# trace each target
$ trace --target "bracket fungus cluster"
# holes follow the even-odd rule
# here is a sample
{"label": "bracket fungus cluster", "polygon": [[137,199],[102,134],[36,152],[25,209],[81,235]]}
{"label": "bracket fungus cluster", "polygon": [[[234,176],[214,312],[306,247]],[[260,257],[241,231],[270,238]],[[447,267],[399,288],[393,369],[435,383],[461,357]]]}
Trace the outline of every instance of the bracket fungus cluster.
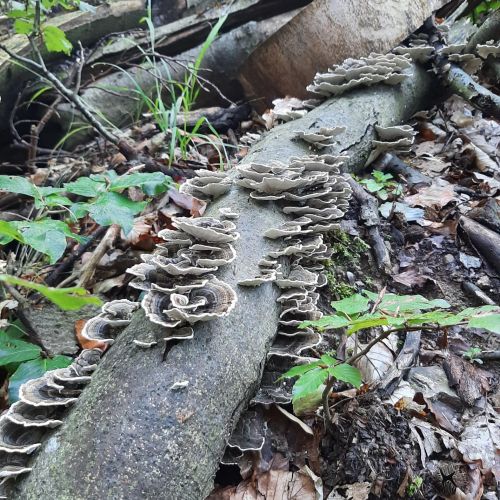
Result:
{"label": "bracket fungus cluster", "polygon": [[328,97],[342,94],[351,89],[362,86],[369,86],[378,83],[382,83],[390,85],[395,85],[401,83],[408,75],[403,71],[411,67],[411,60],[407,55],[389,54],[384,55],[371,52],[370,56],[359,59],[346,59],[341,65],[335,65],[325,73],[317,73],[314,78],[313,83],[307,86],[307,90],[316,94]]}
{"label": "bracket fungus cluster", "polygon": [[[40,447],[43,436],[50,430],[62,424],[62,418],[67,407],[76,402],[84,387],[90,382],[92,374],[103,353],[100,348],[84,349],[68,367],[48,371],[42,377],[30,380],[22,385],[19,390],[19,400],[10,407],[0,418],[0,484],[4,484],[8,480],[30,471],[29,461],[32,453]],[[101,314],[88,321],[82,333],[86,338],[100,338],[108,345],[112,343],[118,329],[125,327],[130,322],[132,314],[138,307],[138,303],[125,300],[115,300],[104,305]],[[5,492],[0,492],[0,498],[6,498]]]}
{"label": "bracket fungus cluster", "polygon": [[326,127],[322,127],[317,131],[296,131],[296,137],[304,141],[312,146],[317,149],[322,149],[329,146],[333,145],[336,141],[336,136],[337,136],[345,131],[345,127],[334,127],[330,128]]}
{"label": "bracket fungus cluster", "polygon": [[[323,239],[323,234],[337,227],[336,220],[343,216],[348,205],[351,189],[340,173],[340,167],[349,158],[330,155],[313,155],[305,157],[292,157],[286,164],[275,162],[268,164],[250,163],[236,167],[240,176],[236,184],[251,190],[250,196],[255,200],[278,201],[281,211],[293,217],[280,227],[268,229],[263,236],[279,241],[281,245],[260,260],[261,276],[237,283],[244,286],[260,284],[271,280],[281,290],[277,300],[280,307],[280,312],[276,337],[269,351],[261,385],[249,408],[242,416],[228,443],[222,463],[238,463],[245,453],[259,451],[265,442],[266,424],[258,407],[266,407],[287,404],[291,401],[291,383],[276,384],[276,379],[294,364],[301,361],[305,352],[320,343],[321,339],[318,333],[308,328],[299,328],[303,321],[320,319],[322,314],[317,305],[319,295],[316,290],[327,284],[324,262],[333,253]],[[292,419],[298,419],[281,408],[282,413]]]}
{"label": "bracket fungus cluster", "polygon": [[[127,271],[135,277],[129,285],[146,292],[141,304],[149,321],[163,327],[163,340],[192,338],[193,332],[192,325],[200,321],[208,321],[226,316],[230,313],[236,304],[237,298],[235,291],[226,283],[217,279],[213,273],[221,266],[231,263],[237,257],[232,243],[240,236],[235,230],[236,226],[231,221],[205,217],[193,219],[184,217],[173,218],[174,230],[161,230],[158,235],[166,241],[158,245],[154,253],[141,255],[143,262],[134,266]],[[158,338],[135,339],[136,344],[142,347],[150,347],[158,343]]]}
{"label": "bracket fungus cluster", "polygon": [[382,127],[375,124],[375,130],[379,140],[373,140],[372,143],[373,148],[366,162],[366,166],[373,162],[382,154],[387,151],[390,151],[398,153],[408,153],[414,141],[414,137],[416,133],[413,128],[409,125]]}
{"label": "bracket fungus cluster", "polygon": [[230,190],[232,182],[225,172],[221,171],[213,171],[200,169],[194,171],[195,176],[187,180],[180,188],[180,192],[186,193],[203,200],[210,199],[214,199],[224,194]]}

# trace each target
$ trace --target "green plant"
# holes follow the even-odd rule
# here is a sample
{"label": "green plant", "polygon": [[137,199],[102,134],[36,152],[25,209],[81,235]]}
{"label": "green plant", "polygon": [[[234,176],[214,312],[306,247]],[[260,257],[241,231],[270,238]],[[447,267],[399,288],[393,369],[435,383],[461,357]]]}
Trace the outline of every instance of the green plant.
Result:
{"label": "green plant", "polygon": [[359,261],[360,257],[370,248],[362,239],[357,236],[352,237],[346,232],[339,229],[328,232],[328,241],[330,244],[332,251],[332,257],[330,261],[331,266],[346,264]]}
{"label": "green plant", "polygon": [[86,10],[93,10],[92,6],[80,0],[26,0],[23,2],[12,2],[12,8],[7,12],[7,16],[15,21],[13,25],[15,33],[25,35],[32,39],[40,36],[45,45],[46,49],[50,52],[62,52],[70,55],[72,48],[72,44],[67,38],[63,30],[53,25],[46,24],[45,22],[52,11],[56,9],[73,10],[77,9]]}
{"label": "green plant", "polygon": [[407,493],[409,497],[411,497],[415,496],[420,489],[423,483],[423,478],[420,476],[414,476],[409,484],[408,483],[407,489]]}
{"label": "green plant", "polygon": [[[0,245],[5,245],[14,240],[48,256],[50,264],[55,263],[64,253],[67,243],[66,239],[71,238],[84,243],[85,238],[72,232],[69,224],[88,215],[96,222],[103,226],[119,224],[127,234],[132,229],[134,216],[145,208],[147,201],[139,202],[130,200],[124,193],[127,189],[134,187],[142,190],[145,195],[152,196],[165,192],[171,184],[171,179],[160,172],[146,173],[136,172],[119,176],[113,170],[102,174],[82,177],[73,182],[66,183],[61,187],[38,187],[25,178],[18,176],[0,176],[0,191],[6,191],[31,197],[38,212],[34,220],[28,220],[8,222],[0,221]],[[66,221],[49,217],[50,209],[59,208],[66,217]],[[88,200],[75,202],[68,198],[68,194],[78,195]]]}
{"label": "green plant", "polygon": [[482,15],[500,9],[500,0],[485,0],[481,2],[474,8],[469,16],[470,19],[473,23],[477,23],[481,19]]}
{"label": "green plant", "polygon": [[69,357],[60,355],[48,358],[39,346],[27,341],[24,332],[16,321],[6,329],[0,329],[0,365],[9,375],[9,385],[8,389],[9,401],[12,404],[18,400],[19,387],[26,381],[42,376],[46,371],[54,369],[67,367],[73,360]]}
{"label": "green plant", "polygon": [[54,288],[6,274],[0,274],[0,281],[9,285],[20,286],[37,291],[59,307],[64,310],[77,310],[87,305],[102,305],[102,301],[97,297],[89,295],[85,289],[77,287],[63,288]]}
{"label": "green plant", "polygon": [[360,180],[360,183],[371,193],[375,194],[380,199],[384,201],[388,199],[390,194],[394,199],[402,194],[402,185],[392,180],[393,178],[392,174],[374,170],[372,173],[372,178]]}
{"label": "green plant", "polygon": [[[218,153],[221,166],[223,158],[228,156],[226,150],[228,146],[221,141],[219,135],[210,123],[206,117],[201,117],[192,127],[188,127],[185,119],[183,127],[178,127],[178,120],[183,113],[188,113],[192,110],[200,90],[200,75],[201,65],[206,53],[216,38],[228,15],[222,16],[212,28],[203,44],[195,61],[187,63],[185,67],[185,76],[183,82],[175,81],[171,78],[169,64],[155,52],[156,34],[151,15],[151,6],[149,1],[147,15],[142,20],[147,26],[151,52],[147,52],[137,44],[137,48],[143,53],[145,66],[151,74],[155,76],[154,85],[152,89],[143,88],[130,72],[115,66],[119,70],[128,76],[135,86],[135,91],[144,109],[150,114],[160,130],[169,136],[169,160],[170,164],[176,159],[176,147],[180,150],[181,158],[186,159],[190,147],[196,145],[196,141],[207,144],[211,144]],[[209,135],[199,132],[205,125],[218,140],[212,140]],[[168,107],[165,103],[165,95],[170,103]]]}
{"label": "green plant", "polygon": [[482,352],[481,348],[477,347],[471,347],[466,351],[462,354],[462,355],[464,359],[467,359],[474,363],[482,364],[483,362],[480,358],[480,356]]}
{"label": "green plant", "polygon": [[461,325],[473,328],[483,328],[496,333],[500,333],[500,308],[496,306],[484,306],[465,309],[457,313],[449,312],[450,304],[442,299],[429,300],[419,295],[378,294],[367,291],[331,303],[336,314],[326,316],[316,321],[306,321],[301,324],[301,328],[312,327],[321,330],[345,328],[348,335],[373,328],[385,327],[385,330],[368,343],[365,348],[341,362],[330,356],[322,356],[318,361],[294,367],[281,377],[286,378],[298,378],[293,387],[293,401],[312,395],[321,389],[326,424],[330,427],[329,395],[336,380],[341,380],[358,387],[361,383],[361,373],[352,365],[356,360],[367,353],[377,343],[383,340],[393,333],[399,333],[415,330],[439,330],[455,325]]}

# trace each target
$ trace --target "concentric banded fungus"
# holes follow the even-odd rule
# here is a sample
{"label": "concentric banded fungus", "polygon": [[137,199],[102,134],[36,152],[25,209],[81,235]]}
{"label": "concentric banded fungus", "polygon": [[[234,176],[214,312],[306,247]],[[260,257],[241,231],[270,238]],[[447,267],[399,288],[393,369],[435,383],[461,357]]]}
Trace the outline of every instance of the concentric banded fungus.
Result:
{"label": "concentric banded fungus", "polygon": [[284,99],[276,99],[271,102],[274,106],[271,112],[271,116],[280,121],[287,122],[305,116],[307,113],[307,109],[303,109],[305,108],[303,101],[297,98],[288,98]]}
{"label": "concentric banded fungus", "polygon": [[500,44],[496,44],[487,43],[487,44],[476,45],[476,51],[479,56],[484,59],[488,58],[490,55],[496,58],[496,57],[500,57]]}
{"label": "concentric banded fungus", "polygon": [[[276,272],[275,283],[282,291],[277,300],[281,309],[276,339],[270,349],[261,386],[251,404],[258,405],[288,404],[291,400],[291,382],[276,384],[276,379],[303,358],[302,354],[322,341],[320,335],[309,328],[299,328],[302,321],[318,319],[323,315],[316,306],[320,295],[314,291],[327,283],[322,261],[329,258],[332,252],[324,242],[322,234],[338,226],[330,220],[341,217],[348,205],[351,190],[340,174],[340,168],[347,158],[328,155],[313,155],[289,158],[288,166],[276,165],[247,164],[238,168],[241,178],[238,182],[241,186],[253,190],[250,196],[258,200],[263,193],[266,199],[275,199],[285,213],[293,218],[277,228],[269,228],[262,236],[272,239],[281,239],[283,244],[260,261],[259,266]],[[223,461],[234,464],[244,455],[249,435],[258,438],[252,440],[257,448],[262,440],[258,436],[265,435],[262,425],[257,429],[253,428],[247,411],[241,418],[238,430],[231,438]],[[278,181],[272,182],[272,178],[294,180],[287,188]],[[258,278],[242,281],[239,285],[253,285]],[[286,266],[277,265],[282,259],[286,259]],[[263,192],[263,185],[274,188]]]}
{"label": "concentric banded fungus", "polygon": [[435,49],[431,45],[421,44],[423,45],[409,46],[411,47],[400,46],[396,47],[393,52],[400,55],[404,55],[408,57],[412,60],[416,62],[424,63],[430,60]]}
{"label": "concentric banded fungus", "polygon": [[407,75],[402,72],[411,66],[411,61],[409,57],[405,55],[389,54],[384,55],[372,53],[367,57],[358,60],[354,59],[347,59],[340,65],[336,65],[329,69],[327,73],[320,73],[316,74],[312,84],[307,87],[308,91],[328,97],[332,95],[339,95],[353,88],[372,85],[376,83],[384,83],[390,85],[394,85],[402,82]]}
{"label": "concentric banded fungus", "polygon": [[[0,484],[10,478],[14,478],[31,470],[26,464],[29,454],[33,453],[40,445],[45,432],[62,424],[61,417],[66,407],[75,402],[86,384],[91,380],[90,375],[96,368],[103,351],[95,348],[85,350],[67,367],[46,372],[42,377],[25,382],[19,390],[20,401],[14,403],[0,419]],[[88,321],[84,328],[86,338],[103,340],[99,337],[109,337],[110,328],[124,327],[129,324],[133,313],[139,304],[126,300],[116,300],[103,305],[101,314]],[[105,342],[112,343],[113,337],[105,340]]]}
{"label": "concentric banded fungus", "polygon": [[[234,223],[206,217],[194,219],[180,217],[172,220],[177,231],[166,230],[158,233],[166,242],[159,245],[153,254],[141,256],[146,263],[134,266],[127,271],[136,276],[130,285],[147,292],[142,301],[141,305],[150,321],[165,328],[163,340],[193,338],[193,330],[188,326],[201,321],[207,321],[227,316],[235,306],[237,299],[236,294],[230,286],[219,280],[212,274],[221,266],[231,262],[237,257],[232,243],[239,237]],[[156,337],[146,339],[136,339],[135,343],[140,347],[151,347],[159,341]],[[178,241],[190,243],[178,245]]]}

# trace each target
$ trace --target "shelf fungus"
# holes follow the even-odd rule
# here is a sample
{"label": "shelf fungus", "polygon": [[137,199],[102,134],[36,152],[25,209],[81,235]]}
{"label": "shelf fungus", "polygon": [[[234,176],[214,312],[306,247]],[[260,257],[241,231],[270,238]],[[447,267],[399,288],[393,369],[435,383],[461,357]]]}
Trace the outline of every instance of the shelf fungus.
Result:
{"label": "shelf fungus", "polygon": [[[231,313],[237,302],[237,295],[233,289],[214,275],[220,266],[226,265],[234,261],[236,253],[232,243],[239,238],[234,222],[207,217],[193,218],[177,217],[172,220],[175,230],[160,230],[159,235],[165,242],[158,245],[154,253],[141,256],[143,263],[134,266],[127,271],[135,277],[129,285],[147,292],[140,303],[150,321],[163,327],[163,340],[182,339],[192,338],[194,334],[192,325],[201,321],[208,321],[224,317]],[[140,347],[151,347],[158,343],[157,337],[145,339],[136,339],[135,343]]]}
{"label": "shelf fungus", "polygon": [[212,171],[201,169],[194,171],[195,176],[189,179],[180,187],[179,191],[201,199],[214,199],[224,194],[230,190],[232,182],[225,171]]}
{"label": "shelf fungus", "polygon": [[334,127],[330,128],[326,127],[322,127],[317,131],[296,131],[296,137],[310,144],[317,149],[322,149],[329,146],[334,145],[336,141],[336,137],[345,131],[345,127]]}
{"label": "shelf fungus", "polygon": [[[281,291],[277,299],[280,309],[276,339],[269,351],[261,385],[248,410],[242,416],[228,444],[222,463],[238,464],[245,461],[250,453],[259,451],[268,437],[266,422],[262,417],[262,409],[289,404],[292,398],[290,381],[275,382],[289,368],[307,361],[304,355],[321,342],[321,336],[311,328],[301,328],[302,322],[318,320],[323,316],[317,305],[320,296],[316,290],[327,284],[324,261],[331,257],[332,251],[324,240],[323,233],[337,227],[336,221],[344,215],[352,191],[340,172],[342,165],[348,158],[344,156],[322,155],[312,155],[304,157],[291,157],[286,164],[273,162],[266,165],[251,163],[237,167],[241,178],[235,182],[252,191],[250,196],[257,201],[262,193],[274,200],[279,208],[291,218],[277,228],[269,228],[262,236],[278,241],[277,248],[261,259],[259,267],[266,272],[274,271],[274,283]],[[250,286],[258,286],[257,277],[238,284]],[[300,422],[295,416],[283,410],[285,416],[296,423]],[[281,179],[294,180],[288,185]]]}
{"label": "shelf fungus", "polygon": [[336,95],[340,95],[351,89],[362,86],[369,86],[378,83],[382,83],[390,85],[395,85],[401,83],[408,75],[403,71],[411,67],[411,60],[408,55],[390,54],[385,55],[373,53],[367,57],[359,59],[347,59],[340,65],[336,65],[331,68],[325,73],[317,73],[314,78],[313,83],[306,87],[308,91],[327,97]]}
{"label": "shelf fungus", "polygon": [[382,127],[375,124],[375,130],[379,140],[373,140],[372,143],[373,149],[368,158],[365,165],[366,166],[374,161],[383,153],[387,151],[391,151],[399,153],[408,153],[414,141],[414,136],[416,133],[413,128],[409,125]]}

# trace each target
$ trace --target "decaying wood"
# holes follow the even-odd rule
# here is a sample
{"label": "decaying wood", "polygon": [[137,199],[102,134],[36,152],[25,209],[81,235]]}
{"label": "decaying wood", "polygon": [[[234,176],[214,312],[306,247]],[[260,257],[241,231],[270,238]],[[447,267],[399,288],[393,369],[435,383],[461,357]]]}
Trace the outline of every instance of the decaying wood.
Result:
{"label": "decaying wood", "polygon": [[351,176],[347,178],[353,192],[353,196],[360,204],[360,217],[367,229],[367,234],[377,265],[379,269],[388,273],[391,269],[391,263],[388,249],[385,244],[379,228],[380,224],[378,205],[376,198],[363,189]]}
{"label": "decaying wood", "polygon": [[363,0],[316,0],[303,10],[254,52],[245,66],[240,77],[248,97],[265,98],[255,104],[265,109],[274,98],[289,95],[302,98],[307,97],[306,87],[312,80],[316,72],[324,71],[333,64],[340,64],[345,58],[366,56],[371,52],[386,53],[412,33],[437,9],[446,4],[447,0],[421,0],[410,2],[395,0],[367,2]]}
{"label": "decaying wood", "polygon": [[[179,63],[174,60],[165,60],[154,69],[147,65],[142,65],[127,69],[127,73],[121,71],[112,73],[97,80],[81,92],[81,97],[91,109],[99,109],[108,122],[120,127],[133,123],[143,104],[138,96],[138,87],[147,95],[152,96],[155,91],[157,80],[162,78],[164,82],[183,81],[187,72],[186,63],[195,60],[201,50],[200,46],[178,55],[176,59],[184,63]],[[201,68],[200,75],[209,78],[222,92],[234,95],[235,79],[236,73],[251,52],[289,19],[291,12],[257,22],[252,21],[217,38],[206,53]],[[57,107],[57,116],[52,123],[61,130],[61,135],[67,134],[71,127],[76,127],[84,121],[77,111],[68,104],[64,103]],[[92,137],[94,131],[87,129],[73,135],[65,145],[67,149]],[[167,92],[165,98],[166,102],[170,97]],[[212,92],[212,96],[217,94]]]}
{"label": "decaying wood", "polygon": [[384,375],[383,379],[378,386],[378,389],[384,400],[391,396],[398,386],[402,378],[406,375],[407,369],[413,366],[415,360],[418,355],[420,346],[421,335],[421,331],[408,331],[406,334],[404,344],[393,364],[386,374]]}
{"label": "decaying wood", "polygon": [[[120,336],[101,362],[92,380],[61,428],[47,440],[32,463],[33,471],[15,486],[14,495],[25,500],[47,498],[80,500],[101,497],[104,491],[109,498],[132,499],[174,498],[181,500],[203,499],[210,491],[226,441],[246,404],[257,388],[269,347],[275,335],[278,316],[277,290],[269,284],[253,289],[237,287],[237,281],[257,275],[259,261],[274,245],[262,236],[264,231],[281,223],[286,218],[272,202],[257,202],[249,197],[246,190],[233,186],[230,192],[208,207],[207,215],[218,216],[220,207],[230,207],[241,214],[235,225],[242,236],[236,243],[237,258],[231,265],[221,269],[220,277],[238,291],[238,304],[229,317],[197,326],[194,339],[168,345],[164,354],[159,348],[141,349],[133,344],[133,339],[152,332],[153,328],[140,312]],[[286,161],[289,156],[310,154],[305,143],[294,140],[296,130],[314,129],[321,126],[345,125],[347,129],[338,145],[323,151],[333,153],[343,151],[351,156],[349,168],[361,167],[370,151],[374,123],[386,126],[401,123],[428,102],[433,86],[431,75],[414,67],[414,75],[398,87],[375,86],[327,101],[301,119],[276,127],[251,149],[244,162]],[[175,382],[189,382],[185,389],[177,391],[170,390]]]}
{"label": "decaying wood", "polygon": [[451,91],[468,101],[473,106],[488,115],[500,120],[500,97],[479,84],[468,74],[458,66],[452,64],[449,69],[444,75],[444,79]]}
{"label": "decaying wood", "polygon": [[459,226],[463,231],[468,241],[479,253],[484,261],[489,264],[496,273],[500,273],[500,235],[494,231],[487,228],[481,224],[463,215],[459,220]]}
{"label": "decaying wood", "polygon": [[[115,0],[97,7],[95,14],[88,12],[78,11],[59,15],[50,22],[64,30],[69,40],[73,43],[79,41],[84,45],[91,45],[105,35],[114,32],[124,31],[139,25],[139,20],[144,14],[145,3],[141,0]],[[0,49],[0,94],[2,98],[0,102],[0,135],[8,130],[8,119],[16,96],[25,81],[33,78],[33,74],[17,65]],[[5,46],[11,51],[24,57],[29,54],[30,48],[27,38],[22,35],[15,35],[5,41]],[[48,62],[57,58],[58,54],[44,52],[44,59]]]}
{"label": "decaying wood", "polygon": [[[189,130],[196,126],[201,120],[206,119],[210,124],[211,128],[224,133],[229,129],[236,129],[240,123],[248,118],[251,112],[251,108],[249,104],[242,104],[244,105],[232,106],[228,108],[215,107],[198,109],[193,111],[180,113],[177,117],[177,126],[182,129],[186,128]],[[209,132],[210,129],[205,122],[199,129],[200,132]]]}

